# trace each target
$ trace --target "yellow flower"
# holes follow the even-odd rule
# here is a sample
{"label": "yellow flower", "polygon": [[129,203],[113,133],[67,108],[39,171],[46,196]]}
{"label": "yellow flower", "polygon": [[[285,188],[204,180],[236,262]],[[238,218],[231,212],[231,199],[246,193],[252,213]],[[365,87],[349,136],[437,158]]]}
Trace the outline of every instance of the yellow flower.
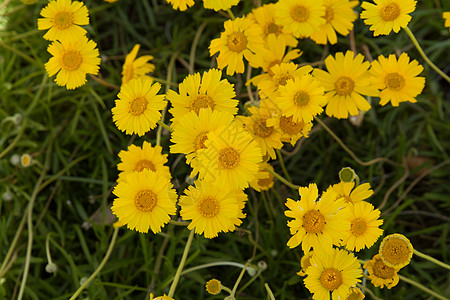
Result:
{"label": "yellow flower", "polygon": [[353,23],[357,18],[357,14],[353,11],[353,7],[359,4],[359,1],[343,0],[324,0],[325,12],[324,18],[326,22],[325,24],[319,26],[319,30],[311,34],[311,39],[319,44],[327,44],[327,40],[331,44],[337,44],[337,38],[336,31],[344,36],[348,35],[348,34],[353,27]]}
{"label": "yellow flower", "polygon": [[414,0],[374,0],[375,4],[364,2],[360,5],[363,9],[361,15],[361,19],[364,19],[364,23],[367,25],[371,25],[370,30],[374,31],[374,36],[383,35],[388,35],[393,30],[396,34],[402,28],[406,27],[411,19],[410,13],[414,12],[417,2]]}
{"label": "yellow flower", "polygon": [[214,182],[222,189],[241,189],[246,188],[253,179],[259,168],[258,164],[262,161],[262,154],[257,142],[253,140],[250,134],[241,127],[236,125],[231,125],[227,127],[224,126],[216,130],[209,133],[205,142],[206,149],[197,150],[198,166],[194,166],[193,174],[199,173],[199,177],[209,181]]}
{"label": "yellow flower", "polygon": [[204,7],[208,9],[212,9],[216,11],[229,9],[233,6],[237,5],[238,4],[240,0],[203,0]]}
{"label": "yellow flower", "polygon": [[144,77],[131,80],[131,81],[121,86],[118,98],[115,102],[115,107],[112,108],[113,120],[119,130],[124,131],[128,134],[132,134],[137,133],[140,137],[150,130],[156,127],[156,122],[160,121],[161,115],[160,111],[166,106],[163,95],[157,95],[161,87],[159,83],[152,84],[152,80],[148,78]]}
{"label": "yellow flower", "polygon": [[141,77],[151,72],[155,69],[154,65],[148,62],[154,58],[150,55],[145,55],[140,57],[136,59],[137,54],[140,48],[140,44],[136,44],[133,48],[131,52],[125,57],[125,61],[123,65],[122,72],[122,84],[126,83],[133,79]]}
{"label": "yellow flower", "polygon": [[365,296],[360,289],[355,287],[351,287],[350,290],[350,291],[346,299],[344,300],[361,300],[365,298]]}
{"label": "yellow flower", "polygon": [[164,165],[167,161],[167,154],[161,154],[162,150],[161,146],[157,145],[154,147],[148,142],[144,141],[142,147],[138,147],[134,145],[130,145],[127,150],[121,150],[118,155],[122,161],[117,165],[118,170],[120,171],[119,176],[119,180],[123,180],[124,177],[130,173],[135,172],[140,172],[146,169],[148,169],[159,174],[159,175],[169,179],[171,178],[169,167]]}
{"label": "yellow flower", "polygon": [[191,186],[184,191],[184,195],[180,197],[179,205],[181,206],[180,214],[184,220],[192,220],[188,227],[189,231],[195,228],[195,233],[200,234],[204,234],[205,238],[212,238],[217,237],[219,232],[227,232],[232,231],[243,222],[239,219],[246,216],[241,212],[245,204],[246,196],[242,190],[236,189],[222,189],[211,182],[207,181],[197,180],[195,183],[196,187]]}
{"label": "yellow flower", "polygon": [[259,192],[261,191],[268,190],[273,187],[274,183],[274,176],[265,168],[268,168],[274,171],[273,167],[270,164],[266,162],[261,162],[260,165],[259,170],[252,182],[250,182],[250,186],[254,189]]}
{"label": "yellow flower", "polygon": [[275,19],[277,23],[283,25],[285,29],[291,32],[296,37],[309,37],[313,32],[317,31],[320,25],[325,24],[325,19],[323,18],[325,14],[325,8],[323,5],[323,0],[279,0],[275,6]]}
{"label": "yellow flower", "polygon": [[73,42],[86,34],[86,30],[78,25],[88,25],[89,21],[88,10],[82,2],[76,1],[72,2],[71,0],[53,0],[41,10],[41,15],[45,18],[38,18],[38,30],[44,30],[49,29],[47,33],[44,35],[44,39],[53,41],[66,39]]}
{"label": "yellow flower", "polygon": [[443,12],[443,19],[444,17],[445,22],[444,26],[448,28],[450,28],[450,11],[448,12]]}
{"label": "yellow flower", "polygon": [[376,287],[382,288],[385,286],[389,289],[397,285],[399,281],[399,278],[396,269],[385,264],[381,258],[380,254],[377,254],[369,261],[365,263],[363,267],[368,270],[369,276],[368,276],[371,280],[372,284]]}
{"label": "yellow flower", "polygon": [[146,169],[141,172],[133,172],[125,176],[124,180],[119,182],[112,192],[117,196],[113,203],[112,210],[122,224],[126,224],[128,228],[139,232],[146,233],[150,229],[155,233],[160,232],[162,227],[170,221],[170,215],[175,215],[176,211],[176,193],[172,190],[172,186],[169,179],[148,169]]}
{"label": "yellow flower", "polygon": [[170,111],[174,118],[171,120],[175,123],[179,121],[183,116],[193,110],[198,115],[200,110],[210,107],[214,111],[226,112],[232,115],[236,114],[238,110],[237,105],[239,101],[233,98],[235,97],[235,93],[233,85],[229,83],[227,79],[221,79],[222,75],[222,71],[217,69],[211,69],[200,76],[200,72],[193,75],[188,75],[179,86],[179,94],[172,90],[168,90],[166,97],[172,104]]}
{"label": "yellow flower", "polygon": [[217,53],[219,53],[217,60],[218,68],[223,69],[227,67],[226,75],[234,75],[234,73],[244,73],[244,65],[243,58],[244,58],[251,63],[254,58],[254,53],[262,52],[264,48],[263,40],[261,38],[262,33],[261,28],[248,18],[237,18],[234,20],[227,20],[224,24],[225,31],[221,33],[220,37],[211,41],[209,48],[210,55],[212,56]]}
{"label": "yellow flower", "polygon": [[22,154],[20,158],[20,162],[22,167],[29,167],[31,165],[32,161],[33,161],[31,156],[29,154],[25,153],[26,154]]}
{"label": "yellow flower", "polygon": [[183,11],[187,10],[188,7],[192,7],[195,3],[194,4],[194,0],[166,0],[166,2],[172,5],[173,9],[180,9],[178,10]]}
{"label": "yellow flower", "polygon": [[282,142],[289,142],[294,146],[298,140],[302,137],[307,138],[310,131],[312,127],[312,123],[310,122],[305,123],[302,121],[297,122],[293,121],[293,116],[278,115],[274,115],[267,120],[267,126],[274,126],[281,134],[281,138],[280,138]]}
{"label": "yellow flower", "polygon": [[324,94],[324,90],[319,81],[315,79],[312,75],[308,74],[300,77],[295,77],[292,79],[288,79],[286,85],[279,88],[279,95],[275,100],[278,106],[281,110],[281,114],[288,117],[293,115],[293,121],[307,123],[312,121],[314,117],[323,111],[322,107],[326,105],[327,99]]}
{"label": "yellow flower", "polygon": [[233,120],[233,115],[225,112],[216,111],[212,111],[211,108],[200,109],[198,116],[194,110],[184,115],[179,122],[173,124],[173,132],[171,136],[171,140],[174,144],[170,146],[170,153],[182,153],[186,154],[186,159],[187,163],[194,165],[198,150],[206,148],[205,143],[208,133],[222,126],[229,126]]}
{"label": "yellow flower", "polygon": [[392,234],[385,237],[382,242],[380,246],[379,253],[381,258],[385,264],[398,270],[403,267],[410,263],[413,253],[413,247],[410,241],[404,235],[398,234]]}
{"label": "yellow flower", "polygon": [[383,230],[378,227],[383,224],[383,220],[379,219],[380,215],[380,211],[374,208],[372,204],[362,201],[357,203],[348,205],[347,208],[349,212],[349,217],[350,225],[349,234],[345,240],[344,238],[342,245],[345,245],[346,249],[357,252],[364,248],[370,248],[382,234]]}
{"label": "yellow flower", "polygon": [[315,69],[313,74],[322,84],[325,89],[329,101],[326,108],[326,115],[338,118],[348,118],[349,113],[351,116],[358,115],[360,110],[365,111],[369,110],[371,106],[367,100],[361,95],[378,96],[379,91],[372,86],[372,82],[368,70],[370,62],[363,62],[364,58],[360,53],[355,57],[353,51],[347,51],[345,55],[341,52],[336,53],[336,59],[330,55],[325,59],[325,64],[327,68],[328,72],[319,69]]}
{"label": "yellow flower", "polygon": [[423,71],[423,67],[415,60],[409,62],[409,58],[406,53],[402,53],[398,60],[396,58],[394,54],[393,54],[386,58],[382,55],[378,57],[378,61],[373,61],[370,71],[374,77],[373,83],[381,90],[379,97],[380,97],[380,105],[385,105],[390,101],[393,106],[398,106],[400,102],[404,102],[408,101],[414,103],[418,101],[414,98],[421,93],[425,84],[425,77],[416,77]]}
{"label": "yellow flower", "polygon": [[83,85],[86,83],[86,74],[97,74],[99,71],[100,58],[98,49],[96,48],[97,44],[93,41],[89,40],[84,36],[82,36],[73,41],[68,39],[60,41],[55,41],[48,46],[48,52],[53,55],[45,65],[46,71],[50,77],[57,74],[55,81],[59,86],[66,86],[67,89],[74,89]]}
{"label": "yellow flower", "polygon": [[295,219],[287,222],[290,228],[291,238],[287,244],[290,248],[294,248],[301,243],[303,252],[306,253],[313,247],[315,251],[319,249],[329,253],[332,249],[333,244],[338,246],[341,239],[344,239],[350,226],[347,214],[347,210],[343,209],[344,203],[341,199],[336,200],[336,195],[334,191],[326,191],[318,201],[318,190],[316,184],[310,184],[309,187],[299,187],[299,193],[301,197],[298,202],[288,198],[285,205],[290,209],[285,211],[286,216]]}
{"label": "yellow flower", "polygon": [[212,279],[208,281],[205,286],[206,288],[206,290],[209,294],[216,295],[220,293],[222,288],[221,283],[219,280],[215,279]]}
{"label": "yellow flower", "polygon": [[350,203],[355,204],[368,198],[374,193],[369,183],[360,184],[352,191],[353,187],[355,186],[355,182],[341,182],[330,187],[336,192],[338,198],[343,198],[345,203]]}
{"label": "yellow flower", "polygon": [[314,251],[309,251],[308,253],[304,254],[302,258],[301,259],[301,269],[298,273],[297,271],[297,275],[304,277],[306,275],[306,271],[311,265],[311,258],[313,257],[314,253]]}
{"label": "yellow flower", "polygon": [[307,277],[304,280],[305,285],[312,294],[313,292],[313,299],[317,300],[322,299],[330,299],[330,291],[332,299],[345,299],[350,292],[350,288],[356,285],[357,282],[361,282],[362,272],[360,265],[356,257],[344,250],[333,249],[329,255],[321,252],[315,253],[311,259],[311,266],[306,269],[306,273]]}
{"label": "yellow flower", "polygon": [[111,3],[117,2],[119,0],[105,0],[106,2]]}
{"label": "yellow flower", "polygon": [[164,294],[163,296],[159,296],[155,298],[151,292],[150,296],[150,300],[175,300],[175,299],[168,296]]}

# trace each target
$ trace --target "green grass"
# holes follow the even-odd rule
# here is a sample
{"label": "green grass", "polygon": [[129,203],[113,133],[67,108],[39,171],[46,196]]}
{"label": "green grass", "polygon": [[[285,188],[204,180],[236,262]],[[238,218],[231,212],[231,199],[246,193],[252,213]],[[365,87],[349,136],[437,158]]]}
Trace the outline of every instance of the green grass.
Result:
{"label": "green grass", "polygon": [[[118,90],[104,86],[89,78],[86,85],[72,92],[58,86],[47,76],[44,66],[50,56],[46,51],[47,43],[35,26],[45,0],[29,7],[12,0],[0,22],[0,73],[0,193],[11,192],[12,201],[0,200],[0,262],[12,250],[0,283],[0,299],[16,299],[20,289],[30,236],[30,225],[33,233],[31,257],[24,299],[68,299],[78,288],[82,279],[90,276],[102,261],[114,231],[108,209],[114,198],[111,192],[117,178],[118,152],[132,143],[140,144],[144,139],[155,143],[156,130],[142,138],[128,136],[118,130],[112,121],[111,112]],[[363,182],[370,182],[376,193],[370,200],[376,206],[387,200],[382,212],[385,234],[402,233],[408,237],[416,249],[446,263],[450,263],[449,217],[450,213],[450,123],[450,85],[425,64],[404,31],[375,39],[360,19],[355,24],[355,40],[358,51],[367,45],[373,57],[407,51],[408,55],[424,64],[425,88],[415,104],[403,103],[399,108],[374,106],[366,115],[361,127],[355,127],[346,120],[321,118],[363,162],[382,156],[397,164],[376,163],[366,167],[356,163],[328,133],[315,123],[315,130],[299,149],[284,146],[283,158],[293,183],[303,186],[315,181],[321,190],[338,181],[337,174],[342,167],[352,166]],[[205,292],[204,283],[215,277],[231,289],[242,271],[239,267],[226,265],[228,261],[244,264],[252,257],[251,264],[266,263],[268,267],[255,278],[245,274],[238,288],[237,299],[267,299],[267,292],[263,284],[268,283],[276,299],[308,299],[310,295],[297,274],[302,254],[300,248],[290,249],[285,245],[290,236],[283,211],[286,197],[298,198],[298,193],[276,181],[274,188],[264,194],[247,189],[249,200],[245,209],[247,216],[239,230],[210,240],[195,235],[184,270],[215,262],[213,267],[198,269],[182,276],[175,292],[176,299],[222,299],[225,294],[211,296]],[[87,28],[90,38],[97,42],[102,58],[100,78],[114,85],[120,85],[122,60],[136,42],[141,44],[141,54],[153,54],[156,69],[152,76],[165,80],[171,57],[177,55],[172,81],[179,84],[188,73],[184,61],[188,61],[194,35],[203,22],[208,23],[200,37],[195,59],[195,71],[207,70],[212,64],[208,51],[209,42],[222,31],[225,15],[203,10],[200,4],[184,13],[174,11],[162,1],[151,0],[119,1],[113,5],[99,0],[87,0],[91,21]],[[189,232],[184,227],[167,225],[161,234],[142,234],[122,228],[108,262],[98,276],[82,293],[82,299],[144,299],[151,292],[158,295],[167,293],[180,261]],[[443,27],[442,12],[450,9],[446,1],[421,0],[409,25],[430,58],[444,72],[450,74],[449,31]],[[404,276],[413,279],[439,294],[450,298],[450,279],[448,271],[415,256],[410,264],[399,272]],[[367,287],[382,299],[430,299],[428,294],[403,282],[390,290],[374,288],[367,280]],[[299,62],[319,61],[323,54],[349,50],[348,37],[340,37],[338,45],[326,47],[318,46],[308,40],[300,43],[303,54]],[[174,184],[180,194],[187,185],[185,179],[190,170],[183,160],[172,154],[169,159]],[[10,161],[13,154],[29,153],[37,163],[28,168],[13,165]],[[241,105],[247,101],[244,75],[229,78],[236,86]],[[52,258],[58,269],[56,273],[47,273],[46,239]],[[245,1],[232,11],[238,16],[251,10],[252,1]],[[378,249],[379,242],[369,250],[361,251],[358,258],[370,259]],[[169,151],[170,135],[163,135],[161,142],[165,153]],[[22,122],[16,125],[10,117],[20,113]],[[274,160],[275,171],[282,174],[279,162]],[[28,216],[31,202],[34,206]],[[12,246],[17,233],[17,242]]]}

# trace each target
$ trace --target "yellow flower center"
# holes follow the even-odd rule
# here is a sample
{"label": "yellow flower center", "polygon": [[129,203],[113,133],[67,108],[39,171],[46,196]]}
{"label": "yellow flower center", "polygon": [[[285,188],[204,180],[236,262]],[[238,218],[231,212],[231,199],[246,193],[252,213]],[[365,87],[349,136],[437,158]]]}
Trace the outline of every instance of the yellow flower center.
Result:
{"label": "yellow flower center", "polygon": [[273,81],[274,81],[278,89],[278,86],[285,86],[287,84],[287,80],[290,79],[292,79],[292,76],[288,74],[279,74],[281,75],[276,75],[273,77]]}
{"label": "yellow flower center", "polygon": [[256,135],[265,138],[271,135],[274,129],[273,127],[267,127],[266,123],[266,119],[261,118],[256,120],[255,119],[253,126],[253,130],[255,134]]}
{"label": "yellow flower center", "polygon": [[258,185],[261,187],[267,187],[272,185],[273,181],[273,175],[269,172],[264,172],[270,175],[269,176],[268,178],[263,178],[258,180]]}
{"label": "yellow flower center", "polygon": [[74,51],[70,50],[65,52],[64,52],[61,59],[61,64],[63,68],[69,71],[77,70],[79,68],[83,61],[83,57],[81,55],[79,51]]}
{"label": "yellow flower center", "polygon": [[144,170],[144,169],[148,169],[154,172],[156,172],[156,169],[154,165],[151,161],[144,159],[142,160],[140,160],[135,166],[134,170],[138,172],[140,172]]}
{"label": "yellow flower center", "polygon": [[240,159],[240,155],[238,151],[231,147],[229,147],[221,150],[220,150],[218,159],[219,163],[223,168],[228,169],[232,169],[236,167],[239,163]]}
{"label": "yellow flower center", "polygon": [[206,218],[210,218],[214,217],[218,214],[219,210],[219,202],[215,199],[210,197],[206,197],[201,200],[198,205],[198,209],[201,215]]}
{"label": "yellow flower center", "polygon": [[296,5],[296,6],[292,8],[290,12],[290,17],[291,15],[292,19],[298,22],[304,22],[307,20],[308,20],[310,14],[309,9],[302,5]]}
{"label": "yellow flower center", "polygon": [[366,221],[365,220],[361,218],[357,218],[351,222],[351,233],[355,236],[359,236],[363,235],[366,231],[367,227]]}
{"label": "yellow flower center", "polygon": [[149,212],[153,210],[157,203],[157,195],[151,191],[149,190],[142,190],[137,193],[135,197],[135,205],[138,210],[145,212]]}
{"label": "yellow flower center", "polygon": [[215,279],[212,279],[206,283],[206,289],[208,293],[214,295],[218,294],[221,290],[221,283],[219,280]]}
{"label": "yellow flower center", "polygon": [[401,238],[396,236],[393,236],[384,240],[380,248],[380,254],[384,260],[389,264],[396,265],[401,265],[410,261],[411,255],[412,250],[408,246],[408,242]]}
{"label": "yellow flower center", "polygon": [[386,75],[385,80],[385,84],[388,89],[395,91],[401,90],[404,86],[405,85],[405,81],[404,77],[399,74],[395,72],[394,73],[390,73]]}
{"label": "yellow flower center", "polygon": [[391,2],[381,8],[380,13],[380,17],[385,21],[392,21],[396,20],[399,16],[401,11],[397,3]]}
{"label": "yellow flower center", "polygon": [[70,12],[58,12],[60,13],[56,13],[53,18],[54,27],[59,30],[63,30],[69,28],[73,23],[73,14]]}
{"label": "yellow flower center", "polygon": [[331,6],[326,6],[325,15],[324,17],[326,21],[326,23],[330,23],[334,18],[334,11]]}
{"label": "yellow flower center", "polygon": [[323,228],[325,224],[325,217],[317,210],[312,210],[308,211],[302,218],[303,222],[303,226],[307,233],[312,233],[316,234],[322,232]]}
{"label": "yellow flower center", "polygon": [[350,78],[345,76],[341,76],[335,83],[335,87],[336,93],[340,96],[348,96],[353,92],[354,88],[354,81]]}
{"label": "yellow flower center", "polygon": [[240,32],[234,32],[228,36],[227,43],[228,48],[232,51],[237,52],[241,52],[246,49],[248,42],[247,38],[244,33]]}
{"label": "yellow flower center", "polygon": [[307,105],[309,103],[310,97],[308,93],[304,91],[299,91],[295,94],[294,99],[294,101],[298,107],[303,107]]}
{"label": "yellow flower center", "polygon": [[207,136],[208,132],[204,131],[206,132],[202,132],[199,134],[197,136],[194,143],[195,151],[198,151],[200,149],[204,149],[206,148],[205,144],[204,144],[207,139]]}
{"label": "yellow flower center", "polygon": [[393,277],[396,273],[395,269],[386,265],[381,259],[376,259],[374,264],[373,265],[373,273],[376,277],[384,279],[389,279]]}
{"label": "yellow flower center", "polygon": [[144,97],[137,97],[133,99],[130,104],[130,113],[134,116],[138,116],[142,114],[143,114],[147,107],[148,102],[146,98]]}
{"label": "yellow flower center", "polygon": [[342,283],[342,275],[340,271],[334,268],[326,268],[322,273],[320,279],[320,281],[323,287],[329,291],[333,291],[339,287]]}
{"label": "yellow flower center", "polygon": [[302,128],[304,125],[304,123],[300,121],[301,122],[294,122],[293,120],[293,116],[285,117],[287,116],[281,116],[279,125],[281,130],[289,135],[294,135],[300,132]]}
{"label": "yellow flower center", "polygon": [[273,23],[270,23],[266,26],[265,31],[266,35],[273,33],[273,34],[278,35],[282,32],[281,29],[282,27],[272,22]]}
{"label": "yellow flower center", "polygon": [[212,98],[208,95],[199,94],[194,97],[191,102],[189,106],[190,110],[196,112],[196,114],[199,114],[200,109],[204,109],[209,107],[213,110],[214,110],[215,104]]}

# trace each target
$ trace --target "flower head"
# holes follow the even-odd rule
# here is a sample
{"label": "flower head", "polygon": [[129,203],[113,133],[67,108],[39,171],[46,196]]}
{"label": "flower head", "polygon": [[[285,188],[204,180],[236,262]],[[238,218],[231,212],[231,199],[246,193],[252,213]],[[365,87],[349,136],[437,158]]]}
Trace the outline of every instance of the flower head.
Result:
{"label": "flower head", "polygon": [[153,56],[149,55],[145,55],[140,57],[136,59],[137,54],[140,48],[140,44],[136,44],[131,51],[125,58],[125,61],[123,65],[122,72],[122,84],[129,82],[132,79],[138,78],[144,76],[148,73],[152,72],[154,70],[155,66],[147,61],[153,60]]}
{"label": "flower head", "polygon": [[341,182],[330,187],[336,192],[338,198],[343,198],[345,203],[351,203],[355,204],[368,198],[373,195],[373,191],[369,183],[359,184],[354,190],[355,182]]}
{"label": "flower head", "polygon": [[309,252],[303,255],[301,259],[301,269],[298,273],[297,271],[297,275],[304,277],[306,275],[306,271],[311,265],[311,258],[313,257],[314,253],[314,251],[309,251]]}
{"label": "flower head", "polygon": [[215,279],[212,279],[208,281],[205,286],[206,287],[206,291],[210,294],[215,295],[219,294],[222,288],[221,283],[219,280]]}
{"label": "flower head", "polygon": [[355,287],[351,287],[350,290],[350,291],[346,299],[344,300],[361,300],[365,298],[365,296],[359,288]]}
{"label": "flower head", "polygon": [[267,126],[274,126],[281,134],[280,138],[282,142],[289,142],[294,146],[298,140],[302,137],[308,137],[308,135],[311,130],[312,126],[312,122],[294,121],[292,116],[287,116],[278,114],[270,117],[267,121]]}
{"label": "flower head", "polygon": [[216,11],[229,9],[233,6],[237,5],[238,4],[240,0],[203,0],[203,2],[204,8],[208,9],[212,9]]}
{"label": "flower head", "polygon": [[187,8],[192,6],[195,4],[194,0],[166,0],[166,2],[172,5],[173,9],[177,9],[181,11],[185,11]]}
{"label": "flower head", "polygon": [[409,264],[413,254],[413,247],[410,241],[404,235],[398,234],[392,234],[385,237],[380,245],[379,254],[381,258],[385,264],[398,270],[399,269]]}
{"label": "flower head", "polygon": [[258,173],[256,174],[254,179],[250,183],[250,187],[251,187],[257,191],[261,191],[268,190],[274,185],[274,178],[273,174],[269,172],[266,168],[268,168],[273,171],[274,171],[273,167],[268,163],[266,162],[262,162],[258,165],[260,165]]}
{"label": "flower head", "polygon": [[445,21],[444,26],[448,28],[450,28],[450,11],[448,12],[443,12],[443,15],[442,15]]}
{"label": "flower head", "polygon": [[29,167],[31,165],[32,161],[33,161],[31,156],[29,154],[25,153],[26,154],[22,154],[20,158],[20,163],[22,167]]}
{"label": "flower head", "polygon": [[363,267],[368,270],[369,276],[373,285],[377,287],[383,288],[385,286],[389,289],[397,285],[399,281],[399,277],[398,277],[396,269],[385,264],[381,258],[380,254],[377,254],[369,261],[365,263]]}

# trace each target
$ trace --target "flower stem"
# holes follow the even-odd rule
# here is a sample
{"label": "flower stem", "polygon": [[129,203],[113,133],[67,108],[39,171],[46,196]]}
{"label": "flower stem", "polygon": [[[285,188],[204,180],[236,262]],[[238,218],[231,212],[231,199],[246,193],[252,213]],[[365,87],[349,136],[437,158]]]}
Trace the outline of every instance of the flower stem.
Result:
{"label": "flower stem", "polygon": [[190,52],[189,65],[189,72],[190,74],[194,74],[195,58],[196,51],[199,40],[203,31],[208,24],[207,22],[203,22],[199,27],[194,37],[194,40],[193,40]]}
{"label": "flower stem", "polygon": [[275,149],[275,150],[277,154],[278,159],[283,172],[288,181],[292,181],[292,180],[288,172],[287,171],[286,167],[283,160],[281,153],[279,149]]}
{"label": "flower stem", "polygon": [[234,286],[232,291],[231,296],[234,297],[237,290],[237,288],[240,282],[241,281],[247,267],[248,267],[249,263],[247,262],[239,275],[239,276]]}
{"label": "flower stem", "polygon": [[194,230],[191,230],[183,253],[181,261],[179,265],[173,281],[169,291],[168,297],[173,297],[176,287],[180,278],[181,274],[182,271],[187,258],[188,254],[194,235]]}
{"label": "flower stem", "polygon": [[356,285],[365,292],[369,294],[372,298],[372,299],[377,300],[384,300],[381,298],[376,297],[374,293],[369,289],[362,285],[358,283]]}
{"label": "flower stem", "polygon": [[300,186],[294,184],[285,179],[281,176],[267,167],[266,166],[266,170],[276,177],[279,180],[291,188],[294,189],[298,190],[298,189]]}
{"label": "flower stem", "polygon": [[427,56],[423,50],[412,32],[409,28],[410,27],[405,27],[404,30],[410,38],[415,46],[417,50],[418,50],[422,57],[432,69],[433,69],[442,77],[448,82],[450,83],[450,77],[447,75],[436,66]]}
{"label": "flower stem", "polygon": [[168,131],[173,132],[173,129],[168,125],[164,123],[163,123],[160,119],[157,123],[168,130]]}
{"label": "flower stem", "polygon": [[449,270],[450,270],[450,265],[444,263],[430,256],[420,252],[418,250],[414,249],[413,251],[414,255],[416,255],[432,262],[440,266]]}
{"label": "flower stem", "polygon": [[231,19],[234,20],[235,20],[235,17],[232,11],[230,10],[232,9],[227,9],[227,12]]}
{"label": "flower stem", "polygon": [[271,300],[275,300],[275,299],[274,295],[269,286],[268,283],[264,283],[266,284],[264,285],[268,293]]}
{"label": "flower stem", "polygon": [[415,281],[403,276],[399,274],[398,275],[399,279],[404,281],[424,291],[429,294],[438,299],[444,300],[448,300],[449,299],[431,290],[419,283]]}

